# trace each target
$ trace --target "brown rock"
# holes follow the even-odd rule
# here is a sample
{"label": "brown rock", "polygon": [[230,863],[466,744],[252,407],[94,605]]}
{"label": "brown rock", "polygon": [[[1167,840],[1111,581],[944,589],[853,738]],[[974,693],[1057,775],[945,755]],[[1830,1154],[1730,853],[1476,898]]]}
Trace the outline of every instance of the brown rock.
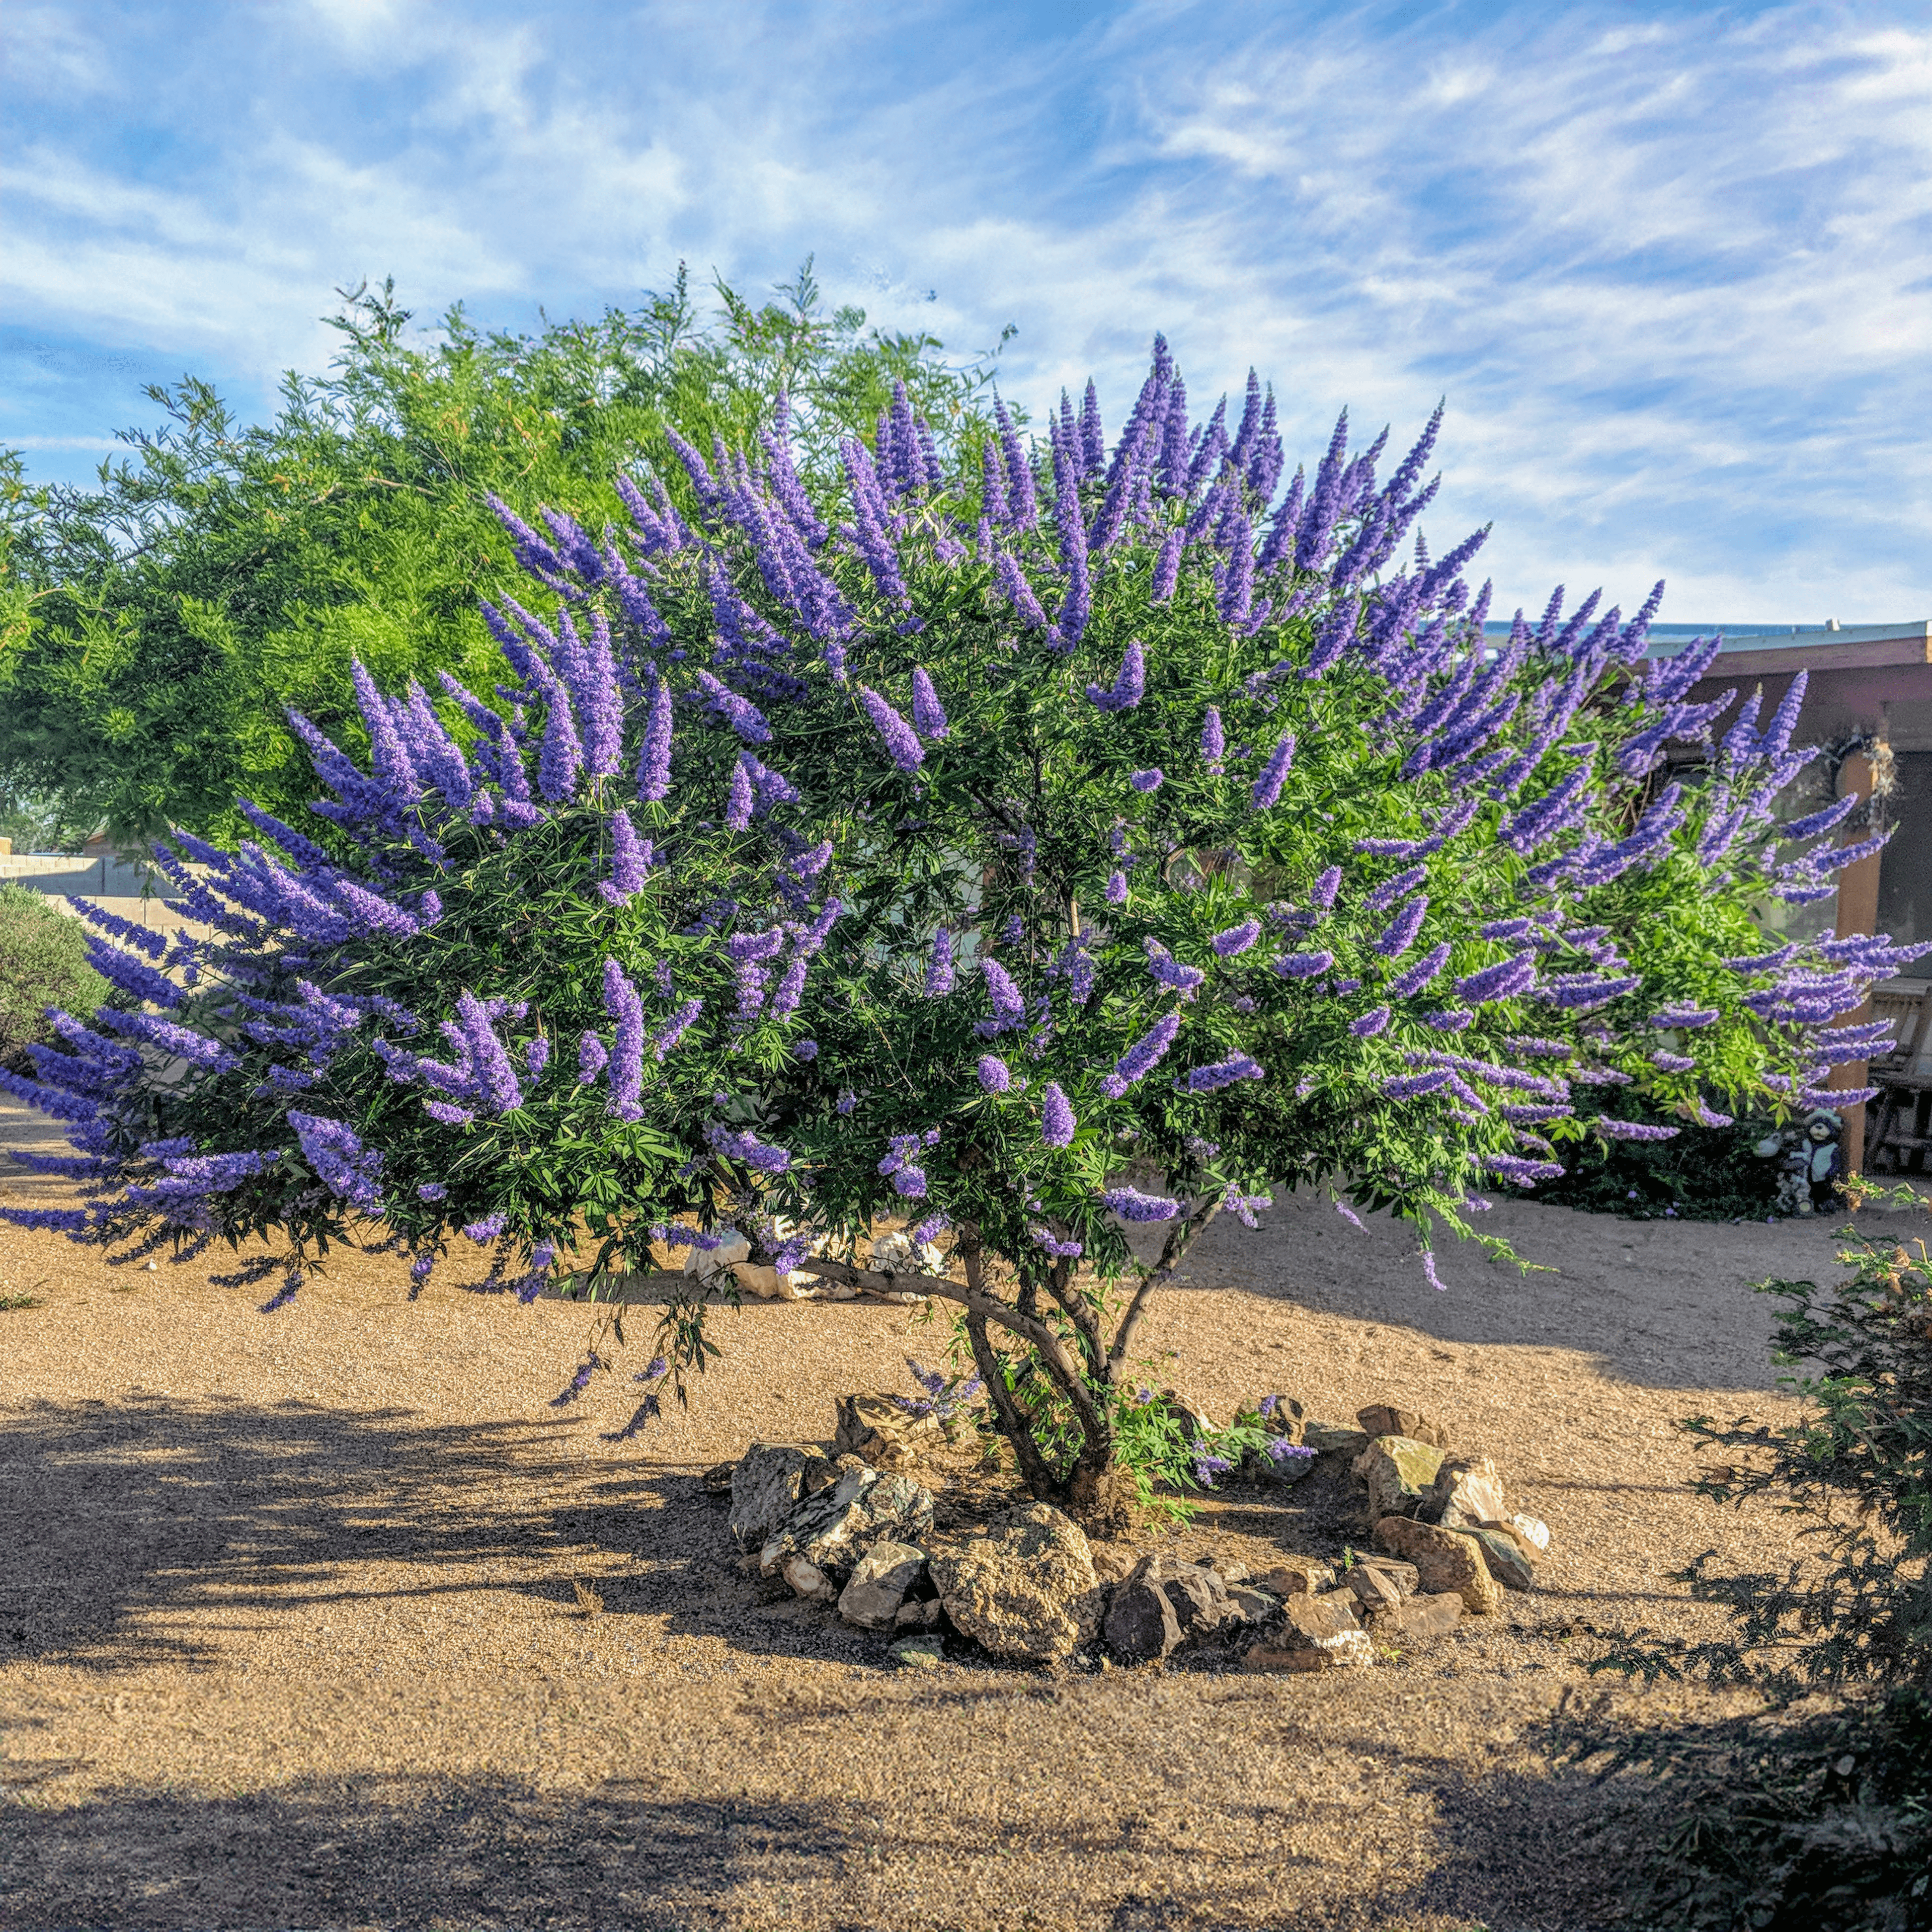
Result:
{"label": "brown rock", "polygon": [[1366,1447],[1370,1438],[1364,1431],[1311,1420],[1304,1423],[1303,1445],[1315,1449],[1320,1454],[1340,1454],[1352,1459]]}
{"label": "brown rock", "polygon": [[1352,1472],[1366,1483],[1368,1491],[1368,1515],[1372,1522],[1388,1516],[1416,1516],[1423,1510],[1443,1461],[1443,1452],[1435,1446],[1396,1434],[1375,1437],[1352,1466]]}
{"label": "brown rock", "polygon": [[1132,1571],[1139,1559],[1132,1552],[1114,1544],[1090,1539],[1089,1550],[1096,1578],[1102,1585],[1111,1585],[1124,1580]]}
{"label": "brown rock", "polygon": [[1372,1438],[1382,1436],[1398,1436],[1444,1450],[1449,1447],[1448,1436],[1442,1426],[1419,1413],[1378,1403],[1359,1412],[1357,1420],[1361,1429]]}
{"label": "brown rock", "polygon": [[1448,1633],[1459,1624],[1465,1614],[1462,1597],[1454,1592],[1418,1594],[1370,1614],[1369,1626],[1377,1641],[1423,1642]]}
{"label": "brown rock", "polygon": [[1264,1396],[1256,1406],[1262,1426],[1270,1434],[1298,1445],[1303,1444],[1307,1417],[1302,1403],[1282,1394]]}
{"label": "brown rock", "polygon": [[1393,1515],[1378,1520],[1374,1531],[1375,1540],[1384,1549],[1415,1565],[1422,1590],[1434,1594],[1450,1591],[1460,1596],[1466,1610],[1475,1615],[1495,1614],[1502,1606],[1502,1592],[1487,1568],[1482,1549],[1469,1535]]}
{"label": "brown rock", "polygon": [[921,1453],[940,1439],[940,1426],[933,1415],[914,1415],[886,1396],[856,1394],[838,1397],[835,1449],[856,1455],[870,1466],[898,1472],[916,1466]]}
{"label": "brown rock", "polygon": [[1143,1662],[1166,1658],[1182,1643],[1184,1634],[1172,1603],[1166,1590],[1142,1568],[1112,1592],[1105,1620],[1104,1634],[1108,1650],[1124,1661]]}
{"label": "brown rock", "polygon": [[1444,1461],[1431,1485],[1420,1511],[1423,1520],[1453,1528],[1468,1527],[1506,1519],[1508,1513],[1502,1483],[1490,1457],[1454,1458]]}
{"label": "brown rock", "polygon": [[1404,1595],[1392,1576],[1379,1567],[1358,1563],[1347,1572],[1347,1586],[1366,1608],[1397,1606],[1404,1600]]}
{"label": "brown rock", "polygon": [[1265,1631],[1244,1655],[1244,1668],[1254,1672],[1304,1672],[1366,1666],[1373,1663],[1372,1645],[1354,1610],[1350,1592],[1331,1592],[1320,1597],[1300,1596],[1288,1599],[1282,1624]]}
{"label": "brown rock", "polygon": [[1312,1558],[1290,1557],[1252,1580],[1257,1586],[1280,1598],[1314,1594],[1333,1588],[1336,1574],[1332,1565]]}
{"label": "brown rock", "polygon": [[918,1602],[910,1598],[901,1603],[895,1616],[894,1628],[902,1633],[938,1630],[943,1616],[943,1608],[938,1598]]}
{"label": "brown rock", "polygon": [[1415,1594],[1419,1588],[1419,1575],[1414,1565],[1391,1557],[1372,1555],[1359,1557],[1357,1567],[1375,1570],[1384,1575],[1394,1586],[1399,1596],[1405,1598]]}

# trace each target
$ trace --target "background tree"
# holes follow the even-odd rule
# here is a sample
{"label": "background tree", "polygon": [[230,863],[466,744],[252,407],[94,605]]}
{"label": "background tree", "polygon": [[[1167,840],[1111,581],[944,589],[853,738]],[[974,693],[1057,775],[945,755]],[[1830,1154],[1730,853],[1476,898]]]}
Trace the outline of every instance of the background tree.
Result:
{"label": "background tree", "polygon": [[808,478],[830,474],[839,437],[872,422],[903,381],[945,446],[980,434],[992,356],[956,366],[934,337],[869,329],[860,309],[826,310],[810,264],[762,306],[719,281],[715,312],[702,310],[684,274],[637,310],[544,326],[533,335],[479,332],[458,306],[430,339],[412,332],[391,284],[342,291],[340,352],[323,376],[286,376],[273,422],[244,428],[208,384],[193,378],[146,392],[164,414],[160,428],[127,433],[131,455],[103,465],[94,489],[31,488],[10,453],[0,473],[0,793],[36,802],[40,817],[135,838],[178,825],[225,842],[246,830],[235,802],[244,794],[281,814],[305,812],[312,778],[284,714],[290,706],[361,743],[349,667],[359,659],[392,686],[448,668],[488,689],[495,647],[477,614],[477,598],[513,587],[518,573],[487,500],[492,493],[531,515],[539,501],[571,512],[593,530],[622,512],[610,479],[635,460],[668,461],[668,427],[704,447],[750,442],[788,394],[800,467]]}
{"label": "background tree", "polygon": [[[778,425],[720,466],[675,438],[689,518],[657,477],[618,483],[632,520],[626,548],[554,515],[544,534],[504,513],[517,554],[554,605],[485,604],[507,717],[452,678],[440,701],[355,670],[370,770],[297,719],[353,867],[252,807],[264,846],[232,856],[186,836],[164,861],[221,943],[96,955],[122,997],[15,1089],[76,1121],[74,1172],[100,1184],[95,1205],[13,1215],[87,1239],[206,1241],[284,1230],[305,1259],[370,1223],[425,1276],[453,1239],[493,1246],[494,1277],[534,1295],[568,1255],[598,1274],[736,1227],[766,1262],[949,1302],[1035,1491],[1101,1501],[1136,1429],[1135,1330],[1151,1293],[1218,1213],[1252,1219],[1274,1186],[1323,1184],[1414,1219],[1430,1276],[1434,1222],[1468,1232],[1485,1176],[1522,1185],[1559,1174],[1564,1144],[1669,1136],[1619,1106],[1626,1090],[1708,1124],[1716,1102],[1804,1107],[1832,1061],[1864,1058],[1876,1030],[1828,1025],[1916,951],[1869,938],[1766,950],[1747,910],[1755,895],[1816,897],[1864,848],[1820,845],[1849,803],[1762,835],[1776,795],[1809,755],[1788,748],[1802,689],[1766,721],[1747,702],[1696,778],[1663,781],[1666,742],[1710,741],[1730,703],[1687,703],[1716,645],[1644,664],[1648,615],[1550,607],[1492,649],[1462,572],[1482,533],[1435,560],[1414,529],[1435,426],[1381,483],[1382,441],[1352,456],[1345,430],[1285,491],[1270,398],[1192,424],[1180,377],[1163,346],[1111,454],[1092,387],[1032,451],[1002,414],[974,466],[952,468],[903,388],[866,443],[845,440],[836,502],[814,501]],[[885,1275],[862,1264],[857,1243],[888,1214],[950,1241],[957,1273]],[[702,1300],[671,1309],[664,1352],[680,1372],[704,1360]]]}

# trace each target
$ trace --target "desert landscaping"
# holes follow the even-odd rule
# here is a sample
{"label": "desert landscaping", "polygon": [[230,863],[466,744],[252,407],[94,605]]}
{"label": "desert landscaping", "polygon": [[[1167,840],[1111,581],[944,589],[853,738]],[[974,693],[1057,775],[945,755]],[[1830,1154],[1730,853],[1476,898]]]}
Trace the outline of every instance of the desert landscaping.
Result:
{"label": "desert landscaping", "polygon": [[[1830,1226],[1641,1223],[1504,1204],[1490,1219],[1547,1273],[1524,1276],[1451,1248],[1435,1292],[1401,1232],[1297,1198],[1251,1234],[1222,1220],[1156,1302],[1144,1347],[1193,1401],[1222,1416],[1274,1391],[1345,1427],[1376,1402],[1432,1418],[1459,1452],[1491,1456],[1514,1507],[1549,1526],[1534,1585],[1436,1637],[1378,1640],[1369,1668],[1246,1669],[1234,1646],[1185,1646],[1164,1662],[1113,1664],[1102,1639],[1053,1666],[1001,1661],[942,1631],[935,1667],[901,1667],[889,1631],[860,1630],[742,1560],[713,1471],[758,1442],[833,1444],[840,1396],[914,1390],[903,1358],[943,1357],[944,1328],[905,1305],[752,1301],[719,1318],[721,1355],[692,1399],[623,1441],[653,1312],[639,1284],[614,1371],[556,1406],[598,1315],[551,1295],[524,1307],[440,1280],[413,1300],[393,1259],[349,1257],[272,1316],[198,1266],[118,1270],[50,1234],[0,1234],[0,1295],[32,1300],[0,1316],[4,1516],[0,1613],[0,1889],[10,1923],[714,1926],[1579,1928],[1606,1910],[1649,1795],[1552,1770],[1550,1719],[1564,1700],[1612,1699],[1646,1721],[1730,1707],[1708,1689],[1628,1690],[1584,1668],[1613,1629],[1694,1636],[1707,1617],[1664,1574],[1714,1545],[1747,1566],[1783,1561],[1789,1538],[1771,1513],[1721,1514],[1690,1491],[1695,1461],[1674,1422],[1691,1412],[1777,1414],[1758,1277],[1829,1269]],[[1120,1576],[1147,1554],[1259,1580],[1286,1559],[1375,1553],[1340,1456],[1290,1486],[1225,1481],[1186,1524],[1093,1544],[1097,1569]],[[962,1533],[974,1504],[943,1447],[932,1480]]]}

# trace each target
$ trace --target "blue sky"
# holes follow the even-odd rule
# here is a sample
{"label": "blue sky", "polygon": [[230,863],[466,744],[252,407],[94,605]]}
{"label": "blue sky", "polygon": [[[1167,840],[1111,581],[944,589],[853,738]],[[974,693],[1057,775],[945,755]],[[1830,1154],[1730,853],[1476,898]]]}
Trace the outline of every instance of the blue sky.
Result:
{"label": "blue sky", "polygon": [[1922,4],[1750,8],[1616,6],[954,4],[954,0],[502,6],[490,0],[11,0],[0,16],[4,69],[4,278],[0,278],[0,441],[25,448],[34,477],[85,476],[118,428],[152,417],[140,385],[192,370],[260,412],[282,368],[322,364],[332,286],[388,273],[422,320],[459,298],[493,326],[631,302],[688,260],[757,290],[814,251],[828,294],[970,351],[1017,322],[1004,382],[1033,407],[1091,372],[1118,417],[1162,329],[1198,398],[1238,386],[1251,362],[1276,386],[1293,457],[1318,454],[1336,410],[1403,437],[1447,396],[1436,546],[1493,520],[1488,561],[1503,608],[1600,584],[1628,608],[1664,575],[1668,619],[1853,622],[1932,615],[1932,22]]}

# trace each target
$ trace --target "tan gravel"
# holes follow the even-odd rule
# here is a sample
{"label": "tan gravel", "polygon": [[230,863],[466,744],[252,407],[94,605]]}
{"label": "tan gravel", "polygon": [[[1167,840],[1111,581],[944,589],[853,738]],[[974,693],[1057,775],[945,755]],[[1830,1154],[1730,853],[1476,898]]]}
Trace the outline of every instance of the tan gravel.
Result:
{"label": "tan gravel", "polygon": [[[1338,1420],[1377,1399],[1427,1410],[1489,1454],[1556,1537],[1543,1589],[1430,1648],[1350,1678],[1278,1679],[1164,1669],[1054,1675],[954,1666],[936,1677],[887,1670],[882,1644],[802,1605],[761,1603],[698,1477],[754,1438],[824,1436],[838,1392],[907,1386],[901,1355],[942,1353],[944,1335],[898,1307],[759,1304],[718,1318],[725,1352],[683,1413],[618,1442],[650,1337],[647,1306],[580,1404],[550,1406],[592,1339],[593,1315],[556,1300],[525,1308],[438,1282],[412,1304],[395,1262],[354,1258],[271,1318],[195,1267],[121,1271],[53,1238],[0,1230],[0,1292],[39,1299],[0,1322],[0,1927],[508,1926],[930,1928],[1578,1928],[1591,1924],[1632,1854],[1610,1800],[1550,1772],[1540,1727],[1566,1689],[1595,1696],[1583,1626],[1700,1627],[1666,1573],[1711,1544],[1754,1563],[1790,1547],[1774,1517],[1720,1516],[1685,1490],[1693,1460],[1672,1420],[1695,1410],[1769,1412],[1767,1309],[1748,1281],[1829,1267],[1828,1230],[1626,1223],[1523,1204],[1490,1219],[1553,1274],[1519,1278],[1465,1246],[1442,1258],[1447,1293],[1430,1289],[1400,1230],[1352,1231],[1322,1203],[1295,1201],[1259,1236],[1217,1226],[1148,1327],[1155,1366],[1215,1408],[1276,1388]],[[1346,1526],[1313,1482],[1278,1503],[1232,1491],[1171,1540],[1185,1554],[1332,1546]],[[1629,1700],[1640,1712],[1718,1708],[1708,1693],[1664,1690]],[[606,1607],[579,1614],[578,1582]]]}

